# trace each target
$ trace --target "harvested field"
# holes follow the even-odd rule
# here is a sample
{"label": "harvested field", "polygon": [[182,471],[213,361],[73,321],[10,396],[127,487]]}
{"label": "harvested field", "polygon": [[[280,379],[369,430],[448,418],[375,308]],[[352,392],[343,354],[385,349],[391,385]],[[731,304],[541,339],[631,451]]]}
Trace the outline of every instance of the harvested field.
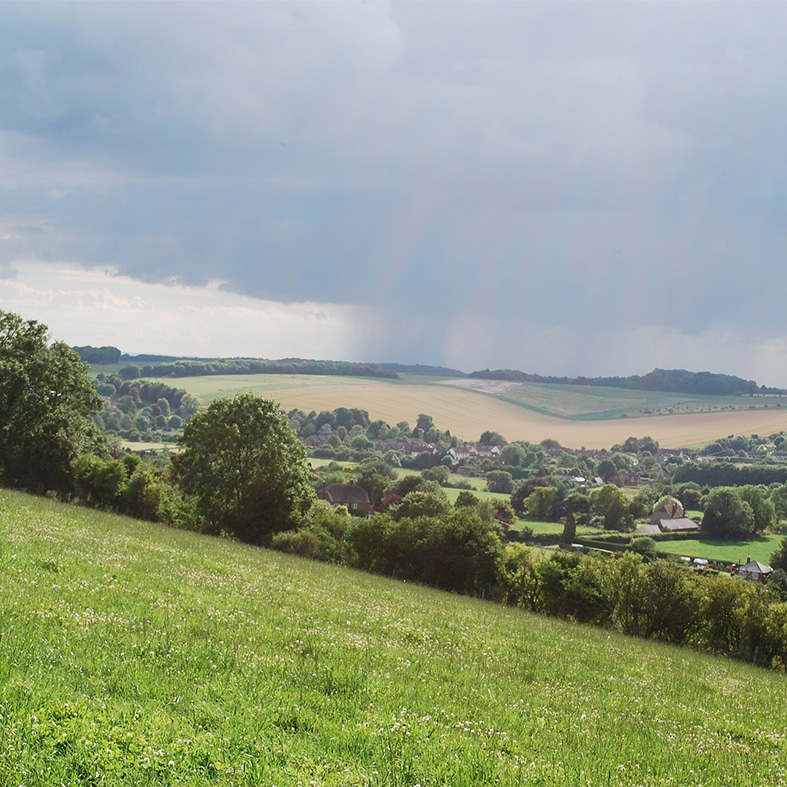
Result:
{"label": "harvested field", "polygon": [[177,384],[207,401],[221,395],[228,396],[243,391],[254,391],[280,402],[285,410],[297,408],[306,412],[351,407],[367,410],[372,420],[381,419],[392,425],[404,420],[414,425],[419,413],[431,414],[437,426],[463,439],[476,440],[485,430],[498,431],[509,441],[521,439],[537,443],[547,438],[557,440],[566,447],[607,448],[632,436],[651,436],[667,449],[701,445],[732,434],[771,434],[787,430],[787,408],[709,412],[595,420],[577,420],[550,416],[478,391],[429,382],[419,383],[410,378],[396,383],[377,379],[299,375],[258,375],[243,377],[203,377],[178,379]]}
{"label": "harvested field", "polygon": [[731,434],[771,434],[787,429],[787,412],[777,410],[705,413],[591,421],[577,421],[548,416],[483,394],[440,386],[415,386],[365,381],[357,386],[325,386],[308,388],[268,389],[265,394],[279,401],[285,409],[319,410],[340,407],[355,407],[367,410],[373,420],[381,419],[392,425],[404,419],[413,425],[419,413],[431,414],[438,426],[463,439],[475,440],[486,430],[499,431],[509,441],[522,439],[537,443],[550,438],[567,447],[605,448],[621,442],[631,436],[651,436],[667,449],[701,445]]}

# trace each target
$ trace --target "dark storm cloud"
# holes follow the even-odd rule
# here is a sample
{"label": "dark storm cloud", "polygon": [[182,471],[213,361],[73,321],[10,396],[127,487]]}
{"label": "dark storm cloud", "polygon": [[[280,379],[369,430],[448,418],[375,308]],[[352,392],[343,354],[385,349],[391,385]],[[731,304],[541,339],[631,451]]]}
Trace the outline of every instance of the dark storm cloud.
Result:
{"label": "dark storm cloud", "polygon": [[779,299],[787,277],[781,259],[787,224],[787,127],[781,94],[787,58],[782,42],[787,6],[774,3],[158,3],[57,3],[5,3],[0,9],[0,234],[14,235],[0,249],[5,265],[41,258],[107,267],[151,283],[176,277],[189,285],[222,279],[230,290],[264,299],[373,305],[379,316],[370,354],[436,362],[443,361],[461,323],[477,322],[489,365],[525,366],[537,330],[606,331],[661,327],[695,335],[717,328],[768,338],[783,334],[787,320]]}

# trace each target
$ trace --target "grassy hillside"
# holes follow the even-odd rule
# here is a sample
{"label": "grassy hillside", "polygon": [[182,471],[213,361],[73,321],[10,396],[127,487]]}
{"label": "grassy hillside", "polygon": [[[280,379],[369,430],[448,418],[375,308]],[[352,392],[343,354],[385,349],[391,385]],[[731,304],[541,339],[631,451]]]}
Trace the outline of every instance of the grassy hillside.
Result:
{"label": "grassy hillside", "polygon": [[215,785],[679,785],[783,784],[787,778],[785,676],[742,665],[624,638],[605,631],[538,618],[484,601],[462,598],[213,539],[0,491],[0,784]]}
{"label": "grassy hillside", "polygon": [[521,383],[471,379],[445,380],[444,384],[487,393],[548,415],[579,420],[604,420],[622,417],[637,417],[655,415],[685,414],[718,411],[744,410],[754,404],[757,409],[764,408],[764,403],[775,404],[779,400],[734,396],[713,396],[655,391],[645,391],[608,387],[547,383]]}
{"label": "grassy hillside", "polygon": [[485,430],[498,431],[510,441],[522,439],[537,443],[551,437],[567,447],[607,448],[632,436],[652,436],[664,447],[680,448],[704,444],[731,434],[771,434],[787,429],[787,408],[777,407],[778,401],[771,398],[705,397],[577,386],[526,384],[480,380],[455,380],[406,375],[397,381],[347,377],[324,377],[305,375],[232,375],[177,378],[177,384],[207,402],[219,396],[230,396],[243,392],[256,392],[279,401],[285,409],[332,410],[338,407],[355,407],[367,410],[373,420],[380,419],[392,424],[405,420],[414,425],[419,413],[432,415],[437,426],[463,439],[476,440]]}

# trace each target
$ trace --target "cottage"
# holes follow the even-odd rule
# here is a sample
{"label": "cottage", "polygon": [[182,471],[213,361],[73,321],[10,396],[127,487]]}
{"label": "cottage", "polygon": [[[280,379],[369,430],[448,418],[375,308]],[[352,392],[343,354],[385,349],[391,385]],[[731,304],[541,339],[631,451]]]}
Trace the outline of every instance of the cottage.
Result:
{"label": "cottage", "polygon": [[696,521],[683,517],[671,519],[659,519],[658,525],[661,532],[691,532],[700,530],[700,525]]}
{"label": "cottage", "polygon": [[636,535],[653,535],[661,533],[672,533],[695,532],[700,530],[700,524],[690,519],[683,517],[672,518],[664,517],[652,517],[649,524],[641,525],[635,530]]}
{"label": "cottage", "polygon": [[372,506],[367,493],[363,488],[353,483],[340,484],[336,483],[328,486],[318,492],[318,498],[327,501],[334,507],[341,505],[345,505],[351,513],[360,514],[369,514],[372,510]]}
{"label": "cottage", "polygon": [[768,575],[773,572],[773,568],[758,561],[754,560],[738,567],[737,572],[740,577],[763,583],[766,581]]}
{"label": "cottage", "polygon": [[658,524],[663,520],[668,520],[682,518],[684,515],[684,510],[679,501],[675,500],[674,502],[663,506],[653,511],[650,518],[652,524]]}
{"label": "cottage", "polygon": [[688,518],[684,517],[684,510],[682,505],[679,501],[675,500],[659,508],[652,513],[650,518],[651,532],[654,527],[660,532],[688,532],[697,531],[701,528],[698,523]]}

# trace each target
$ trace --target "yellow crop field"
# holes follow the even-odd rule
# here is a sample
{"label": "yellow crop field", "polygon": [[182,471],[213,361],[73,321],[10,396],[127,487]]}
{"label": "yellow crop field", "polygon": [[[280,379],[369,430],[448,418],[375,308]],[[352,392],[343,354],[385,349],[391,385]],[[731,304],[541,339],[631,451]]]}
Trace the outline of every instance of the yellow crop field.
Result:
{"label": "yellow crop field", "polygon": [[381,419],[392,425],[405,420],[413,426],[420,412],[431,415],[436,425],[462,439],[477,440],[484,431],[497,431],[510,441],[522,439],[537,443],[547,438],[557,440],[565,447],[608,448],[632,436],[651,436],[667,449],[698,446],[732,434],[771,434],[787,430],[787,407],[731,411],[684,413],[643,417],[620,417],[603,420],[577,420],[548,415],[474,389],[441,384],[432,380],[421,382],[411,377],[403,381],[388,381],[379,379],[301,375],[252,375],[182,378],[174,383],[207,401],[219,396],[230,396],[243,391],[257,392],[280,403],[284,410],[297,408],[307,412],[347,407],[367,410],[372,420]]}

